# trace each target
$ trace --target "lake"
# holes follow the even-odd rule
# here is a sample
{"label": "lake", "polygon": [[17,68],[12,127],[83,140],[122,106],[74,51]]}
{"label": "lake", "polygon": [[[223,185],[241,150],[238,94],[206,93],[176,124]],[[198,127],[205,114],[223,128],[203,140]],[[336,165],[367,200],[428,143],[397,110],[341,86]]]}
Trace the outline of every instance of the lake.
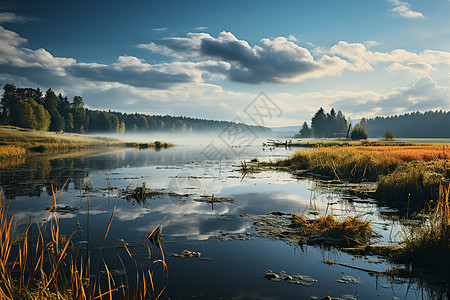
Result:
{"label": "lake", "polygon": [[[52,203],[51,186],[59,190],[68,178],[68,184],[58,200],[58,206],[68,206],[74,209],[58,213],[62,231],[67,234],[74,232],[74,241],[89,240],[89,248],[93,255],[97,255],[111,215],[115,212],[103,255],[110,268],[120,274],[123,269],[116,256],[126,257],[126,250],[122,245],[125,241],[139,263],[148,257],[145,238],[161,221],[163,225],[162,243],[170,275],[166,292],[170,299],[311,299],[328,296],[345,299],[448,299],[447,283],[436,280],[376,276],[372,273],[339,265],[328,265],[323,262],[330,260],[368,270],[381,271],[394,267],[378,257],[357,257],[332,249],[322,249],[317,246],[301,246],[281,240],[263,236],[256,231],[252,216],[277,211],[285,213],[298,212],[310,217],[332,213],[339,218],[358,215],[373,222],[375,229],[381,236],[376,243],[384,246],[395,243],[401,231],[395,208],[378,205],[374,199],[363,199],[340,191],[327,182],[297,178],[288,173],[269,171],[243,175],[239,170],[242,162],[256,158],[260,161],[273,161],[291,155],[295,150],[282,148],[262,148],[262,139],[254,139],[240,146],[230,145],[219,138],[204,138],[168,140],[178,146],[160,151],[128,149],[112,149],[100,153],[93,151],[47,156],[28,156],[25,165],[9,170],[0,170],[0,182],[3,189],[2,200],[8,202],[21,231],[30,223],[43,222]],[[277,282],[265,278],[264,273],[269,270],[280,274],[298,274],[310,279],[301,284],[290,283],[284,280]],[[144,183],[147,188],[155,189],[155,196],[146,199],[130,197],[131,191]],[[176,257],[171,253],[180,254],[184,250],[200,252],[200,257]],[[156,253],[156,247],[152,246],[152,251]]]}

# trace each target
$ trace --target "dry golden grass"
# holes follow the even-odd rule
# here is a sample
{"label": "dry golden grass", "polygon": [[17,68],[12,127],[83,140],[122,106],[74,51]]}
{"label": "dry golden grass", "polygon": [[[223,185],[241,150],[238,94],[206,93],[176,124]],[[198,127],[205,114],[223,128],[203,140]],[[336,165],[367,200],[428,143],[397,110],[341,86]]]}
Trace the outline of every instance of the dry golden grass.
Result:
{"label": "dry golden grass", "polygon": [[5,159],[18,152],[19,150],[26,154],[31,151],[34,152],[44,152],[48,153],[59,152],[66,152],[71,150],[92,149],[101,149],[105,147],[133,147],[141,149],[152,148],[158,150],[174,146],[173,144],[157,141],[150,143],[126,143],[114,138],[70,133],[62,133],[38,131],[11,126],[0,126],[0,145],[11,148],[0,149],[0,162],[2,159],[2,153],[4,152]]}
{"label": "dry golden grass", "polygon": [[26,154],[26,149],[22,147],[12,146],[4,145],[0,145],[0,160],[15,157],[13,158],[20,157],[24,157]]}
{"label": "dry golden grass", "polygon": [[303,215],[297,215],[295,212],[292,216],[292,225],[298,228],[299,226],[301,230],[300,232],[302,236],[316,236],[314,235],[324,236],[335,240],[335,245],[347,247],[357,245],[365,245],[369,244],[371,239],[377,236],[369,221],[365,221],[358,217],[348,217],[342,221],[338,221],[333,215],[322,216],[317,218],[309,218]]}
{"label": "dry golden grass", "polygon": [[317,174],[325,175],[337,180],[354,181],[358,182],[367,180],[371,181],[375,181],[380,174],[387,174],[395,169],[400,162],[398,159],[389,156],[382,152],[364,151],[351,147],[334,147],[319,148],[309,151],[300,151],[295,153],[291,158],[277,162],[276,165],[281,166],[286,166],[292,169],[310,171]]}
{"label": "dry golden grass", "polygon": [[442,164],[450,158],[450,148],[445,144],[440,146],[436,145],[424,146],[420,145],[414,146],[342,146],[320,147],[313,150],[296,152],[291,158],[276,162],[274,166],[283,166],[291,169],[309,171],[339,180],[354,181],[376,181],[380,175],[386,175],[394,171],[398,166],[407,162],[438,162]]}
{"label": "dry golden grass", "polygon": [[22,147],[4,145],[0,145],[0,169],[6,169],[18,166],[24,163],[26,154],[26,149]]}
{"label": "dry golden grass", "polygon": [[[51,213],[61,192],[57,195],[53,190],[53,202],[43,226],[37,226],[37,237],[32,241],[30,235],[30,225],[19,239],[15,231],[14,214],[9,216],[8,207],[2,202],[0,206],[0,299],[106,299],[157,299],[162,296],[167,285],[168,271],[161,245],[157,244],[163,258],[152,261],[150,248],[148,248],[150,261],[148,269],[141,270],[131,252],[126,248],[128,256],[135,264],[134,283],[130,285],[127,272],[124,278],[114,279],[102,257],[103,248],[114,216],[113,212],[106,230],[100,252],[96,269],[91,274],[91,261],[89,253],[85,255],[81,249],[73,246],[72,239],[73,233],[69,236],[63,235],[60,230],[59,221],[56,213]],[[102,260],[105,276],[101,279],[100,264]],[[162,223],[153,230],[160,232],[162,228]],[[122,267],[126,270],[121,257]],[[82,259],[87,256],[87,261]]]}
{"label": "dry golden grass", "polygon": [[426,162],[440,160],[445,160],[450,158],[450,148],[445,144],[441,146],[435,145],[430,145],[424,146],[420,145],[416,146],[362,146],[356,147],[357,150],[362,151],[366,153],[378,153],[390,158],[395,159],[406,162],[415,161],[424,161]]}
{"label": "dry golden grass", "polygon": [[424,220],[420,226],[406,226],[403,232],[403,245],[395,260],[406,263],[410,263],[414,266],[426,267],[434,272],[439,272],[448,276],[448,271],[450,267],[450,183],[446,181],[440,183],[438,199],[435,206],[430,207],[421,213],[430,216]]}

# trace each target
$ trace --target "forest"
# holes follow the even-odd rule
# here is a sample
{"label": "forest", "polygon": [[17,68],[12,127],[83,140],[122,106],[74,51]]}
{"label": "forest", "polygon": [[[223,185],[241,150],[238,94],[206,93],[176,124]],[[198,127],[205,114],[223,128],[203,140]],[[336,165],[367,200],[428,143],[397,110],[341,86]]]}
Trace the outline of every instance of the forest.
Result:
{"label": "forest", "polygon": [[176,116],[149,115],[136,113],[130,114],[120,112],[93,110],[86,108],[82,96],[74,96],[71,103],[68,98],[49,89],[43,94],[40,88],[18,88],[11,84],[4,84],[3,89],[3,94],[0,101],[0,124],[45,131],[83,133],[106,132],[117,132],[121,133],[159,131],[168,132],[198,132],[207,133],[220,132],[227,129],[231,125],[243,132],[250,130],[255,133],[271,132],[270,128],[223,121],[208,120],[181,116]]}
{"label": "forest", "polygon": [[296,137],[306,138],[313,137],[319,138],[324,137],[328,138],[343,137],[358,139],[370,137],[372,138],[385,137],[387,131],[396,137],[411,138],[450,138],[450,112],[442,111],[437,111],[415,112],[392,116],[371,118],[367,119],[363,117],[358,123],[352,126],[350,118],[346,119],[345,115],[341,111],[335,112],[334,108],[327,114],[321,107],[311,119],[311,126],[305,121]]}
{"label": "forest", "polygon": [[438,111],[414,112],[401,115],[397,115],[385,117],[379,117],[367,119],[365,127],[367,134],[371,137],[382,137],[386,130],[390,130],[394,133],[396,137],[413,138],[450,138],[450,111],[444,111],[440,110]]}
{"label": "forest", "polygon": [[350,124],[351,124],[350,120],[347,120],[345,116],[341,111],[335,112],[333,107],[329,113],[325,113],[324,109],[321,107],[315,114],[311,120],[311,126],[310,128],[305,120],[300,130],[298,137],[307,138],[312,137],[316,137],[320,138],[323,137],[330,138],[343,137],[347,137],[349,133]]}

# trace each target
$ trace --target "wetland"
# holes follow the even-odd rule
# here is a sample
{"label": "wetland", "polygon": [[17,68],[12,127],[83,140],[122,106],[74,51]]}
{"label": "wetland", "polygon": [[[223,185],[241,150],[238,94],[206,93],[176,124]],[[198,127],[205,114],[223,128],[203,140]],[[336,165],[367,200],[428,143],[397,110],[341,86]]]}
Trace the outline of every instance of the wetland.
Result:
{"label": "wetland", "polygon": [[[78,241],[88,243],[94,261],[101,254],[112,276],[117,279],[126,272],[127,267],[117,258],[126,256],[127,251],[132,251],[137,263],[148,258],[148,249],[163,248],[167,267],[167,283],[162,296],[172,299],[321,299],[325,297],[347,299],[448,299],[448,278],[431,274],[421,269],[401,274],[385,270],[406,269],[405,265],[394,263],[386,256],[371,250],[377,247],[398,246],[408,227],[417,225],[417,220],[406,220],[403,208],[375,198],[376,183],[370,181],[336,182],[336,178],[307,176],[287,170],[253,166],[257,162],[273,162],[290,159],[299,148],[264,148],[260,139],[251,144],[231,147],[219,139],[207,138],[196,138],[194,143],[186,139],[172,140],[168,138],[163,140],[177,145],[163,150],[135,148],[119,148],[93,149],[55,155],[27,155],[19,164],[0,170],[0,184],[3,189],[2,200],[14,214],[18,233],[31,224],[40,224],[50,213],[58,215],[60,231],[69,236],[73,231]],[[371,224],[370,241],[362,241],[365,251],[351,250],[355,243],[337,245],[328,242],[315,232],[301,244],[299,236],[286,232],[327,216],[333,216],[332,223],[354,218]],[[54,208],[52,188],[61,193]],[[103,236],[114,211],[108,235],[102,246]],[[213,144],[216,153],[210,152]],[[148,248],[145,240],[152,242]]]}

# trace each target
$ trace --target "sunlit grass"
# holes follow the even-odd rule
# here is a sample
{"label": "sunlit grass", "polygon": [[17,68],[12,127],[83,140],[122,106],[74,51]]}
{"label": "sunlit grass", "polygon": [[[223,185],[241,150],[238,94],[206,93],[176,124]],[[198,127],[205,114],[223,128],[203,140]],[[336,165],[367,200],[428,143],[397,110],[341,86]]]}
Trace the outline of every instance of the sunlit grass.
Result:
{"label": "sunlit grass", "polygon": [[368,152],[378,152],[395,159],[398,159],[404,162],[417,161],[425,161],[425,162],[450,159],[450,148],[446,144],[440,145],[442,146],[437,145],[421,146],[422,145],[414,146],[370,146],[356,147],[357,150]]}
{"label": "sunlit grass", "polygon": [[291,169],[309,171],[317,174],[324,175],[337,180],[354,181],[358,182],[365,181],[375,181],[379,175],[386,174],[392,171],[400,164],[400,160],[385,153],[381,152],[363,151],[355,147],[334,147],[319,148],[309,151],[298,151],[290,158],[275,163],[275,165],[288,167]]}
{"label": "sunlit grass", "polygon": [[23,147],[12,146],[4,145],[0,145],[0,169],[6,169],[18,166],[24,163],[26,154],[26,149]]}
{"label": "sunlit grass", "polygon": [[303,215],[298,215],[294,213],[292,216],[292,225],[296,227],[300,227],[301,231],[300,232],[302,236],[314,236],[318,235],[333,239],[335,245],[345,247],[357,245],[366,245],[370,244],[372,238],[376,237],[377,235],[373,229],[371,222],[363,220],[359,217],[354,217],[348,216],[342,221],[337,220],[333,215],[321,216],[317,218],[309,218]]}
{"label": "sunlit grass", "polygon": [[450,205],[449,201],[450,191],[450,184],[448,181],[442,183],[439,188],[438,199],[435,204],[424,211],[420,214],[430,216],[423,220],[420,226],[405,226],[403,233],[403,239],[401,251],[399,251],[395,260],[406,263],[410,263],[414,266],[425,267],[435,272],[437,271],[447,275],[450,268]]}
{"label": "sunlit grass", "polygon": [[[102,256],[103,247],[114,217],[114,210],[107,226],[95,269],[91,262],[91,257],[73,243],[73,234],[65,235],[61,232],[57,213],[51,213],[61,192],[57,195],[53,190],[53,203],[45,221],[41,226],[37,225],[37,237],[31,238],[31,225],[20,236],[16,231],[16,226],[14,222],[14,214],[10,215],[6,204],[1,203],[0,208],[0,299],[135,299],[157,299],[162,296],[167,285],[168,271],[161,244],[156,245],[163,258],[152,261],[149,244],[147,245],[150,260],[147,268],[141,269],[133,255],[125,245],[126,252],[135,267],[133,272],[128,275],[127,271],[120,279],[114,278]],[[126,267],[121,257],[119,256],[123,268],[128,271],[130,266]],[[153,232],[162,231],[162,223]]]}

